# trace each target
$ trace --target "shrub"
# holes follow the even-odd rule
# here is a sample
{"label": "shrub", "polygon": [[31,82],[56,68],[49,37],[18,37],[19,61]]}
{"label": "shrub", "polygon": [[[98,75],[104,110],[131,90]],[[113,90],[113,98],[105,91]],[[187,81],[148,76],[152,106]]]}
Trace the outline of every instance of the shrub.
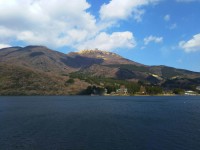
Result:
{"label": "shrub", "polygon": [[73,84],[75,82],[74,79],[68,79],[66,82],[66,84]]}

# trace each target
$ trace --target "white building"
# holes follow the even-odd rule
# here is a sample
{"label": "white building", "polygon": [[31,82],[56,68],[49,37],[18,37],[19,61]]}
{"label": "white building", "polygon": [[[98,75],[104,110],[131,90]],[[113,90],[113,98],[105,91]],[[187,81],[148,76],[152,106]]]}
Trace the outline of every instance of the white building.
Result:
{"label": "white building", "polygon": [[192,95],[190,96],[194,95],[197,95],[197,93],[193,91],[185,91],[185,95]]}

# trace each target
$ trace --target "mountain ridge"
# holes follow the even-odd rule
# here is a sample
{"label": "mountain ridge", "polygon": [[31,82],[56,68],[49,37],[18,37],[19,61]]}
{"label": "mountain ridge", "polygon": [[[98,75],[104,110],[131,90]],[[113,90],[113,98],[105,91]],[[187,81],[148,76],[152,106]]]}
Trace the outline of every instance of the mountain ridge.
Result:
{"label": "mountain ridge", "polygon": [[[182,69],[179,69],[162,65],[158,66],[150,66],[141,64],[125,58],[121,56],[111,52],[107,52],[98,50],[85,50],[77,52],[73,52],[66,54],[60,52],[54,51],[46,47],[42,46],[29,46],[25,47],[12,47],[8,48],[0,49],[0,61],[1,69],[5,70],[11,66],[18,68],[22,68],[22,72],[26,73],[26,68],[29,74],[42,73],[43,78],[47,78],[51,81],[55,80],[55,75],[61,79],[66,80],[70,79],[71,74],[75,75],[76,84],[78,81],[82,84],[87,85],[93,84],[91,81],[86,83],[82,78],[84,75],[84,78],[89,78],[93,79],[97,77],[99,78],[120,80],[132,83],[142,82],[146,85],[162,86],[165,88],[171,89],[174,87],[179,87],[176,85],[183,82],[188,85],[184,85],[185,89],[189,88],[191,83],[193,87],[199,85],[200,73]],[[67,91],[66,89],[69,89],[69,86],[65,87],[66,83],[59,80],[59,86],[62,86]],[[0,78],[4,79],[5,74],[1,74]],[[30,73],[32,69],[34,73]],[[45,86],[47,83],[45,80]],[[83,85],[82,89],[83,91],[84,87]],[[8,72],[11,73],[10,69]],[[6,64],[4,69],[4,64]],[[75,90],[77,94],[77,90]],[[0,87],[1,90],[1,84]]]}

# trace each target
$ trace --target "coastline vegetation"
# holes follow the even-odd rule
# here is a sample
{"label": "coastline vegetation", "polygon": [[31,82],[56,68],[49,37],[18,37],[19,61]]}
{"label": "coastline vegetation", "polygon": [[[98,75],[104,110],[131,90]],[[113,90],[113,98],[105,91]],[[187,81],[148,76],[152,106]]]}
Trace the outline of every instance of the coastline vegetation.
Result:
{"label": "coastline vegetation", "polygon": [[194,86],[192,86],[185,84],[177,84],[178,80],[167,81],[167,87],[166,83],[161,85],[150,84],[144,81],[139,80],[137,82],[113,78],[109,78],[102,76],[94,76],[88,73],[86,74],[79,72],[74,72],[67,75],[57,76],[48,73],[46,74],[28,69],[23,68],[14,66],[16,67],[5,65],[0,65],[1,72],[0,73],[0,95],[10,96],[21,95],[82,95],[103,95],[107,96],[111,95],[122,96],[135,96],[133,95],[140,96],[157,95],[162,96],[167,95],[184,95],[186,90],[186,89],[195,91],[196,94],[200,94],[200,90],[196,90]]}

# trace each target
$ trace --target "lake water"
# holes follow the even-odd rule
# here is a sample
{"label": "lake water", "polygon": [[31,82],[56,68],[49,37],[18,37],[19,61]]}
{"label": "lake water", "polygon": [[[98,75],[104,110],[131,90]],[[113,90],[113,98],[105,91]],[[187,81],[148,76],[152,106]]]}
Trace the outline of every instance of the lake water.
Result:
{"label": "lake water", "polygon": [[200,150],[200,97],[127,97],[60,97],[0,97],[0,150]]}

